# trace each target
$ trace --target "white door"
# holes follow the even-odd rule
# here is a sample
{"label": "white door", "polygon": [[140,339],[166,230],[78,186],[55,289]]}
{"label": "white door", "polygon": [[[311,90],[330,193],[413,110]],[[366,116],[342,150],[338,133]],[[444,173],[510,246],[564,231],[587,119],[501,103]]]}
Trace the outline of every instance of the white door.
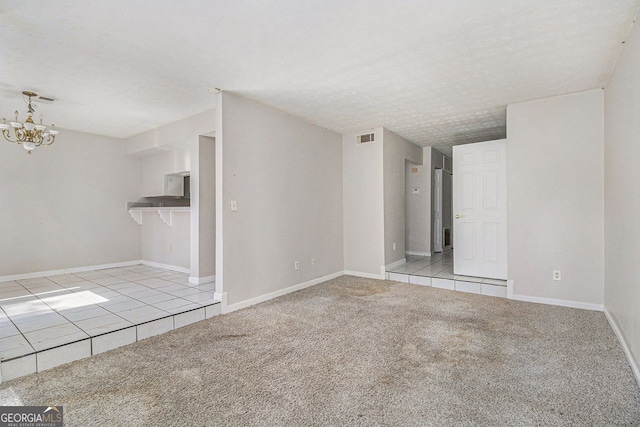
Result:
{"label": "white door", "polygon": [[435,169],[434,198],[434,252],[442,252],[443,248],[442,233],[443,228],[442,207],[442,169]]}
{"label": "white door", "polygon": [[506,140],[494,141],[456,146],[453,147],[453,197],[454,229],[454,274],[501,279],[507,279],[507,225],[506,172]]}

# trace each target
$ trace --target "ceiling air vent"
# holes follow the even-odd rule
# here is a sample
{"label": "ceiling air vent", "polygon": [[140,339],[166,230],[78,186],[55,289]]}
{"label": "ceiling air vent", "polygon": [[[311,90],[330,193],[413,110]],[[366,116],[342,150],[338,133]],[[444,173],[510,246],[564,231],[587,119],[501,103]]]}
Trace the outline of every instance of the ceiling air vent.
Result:
{"label": "ceiling air vent", "polygon": [[38,100],[47,103],[52,103],[56,100],[54,98],[42,96],[40,96],[39,95]]}
{"label": "ceiling air vent", "polygon": [[373,133],[366,133],[368,134],[357,135],[356,139],[357,143],[357,144],[361,144],[365,143],[374,142],[375,134]]}

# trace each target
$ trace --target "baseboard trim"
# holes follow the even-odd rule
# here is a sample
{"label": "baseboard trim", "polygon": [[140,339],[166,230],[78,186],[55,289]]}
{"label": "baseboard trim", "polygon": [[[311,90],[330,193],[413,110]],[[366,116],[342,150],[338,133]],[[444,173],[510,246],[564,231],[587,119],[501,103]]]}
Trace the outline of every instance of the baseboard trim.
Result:
{"label": "baseboard trim", "polygon": [[152,267],[165,269],[168,270],[175,271],[189,274],[191,269],[187,268],[173,265],[160,263],[146,260],[142,260],[141,263],[144,265]]}
{"label": "baseboard trim", "polygon": [[124,267],[143,264],[143,260],[134,260],[132,261],[128,261],[105,264],[85,266],[81,267],[75,267],[63,269],[20,274],[0,276],[0,282],[28,279],[51,276],[84,272],[93,270],[97,270],[111,268]]}
{"label": "baseboard trim", "polygon": [[221,314],[226,314],[228,311],[227,293],[225,292],[215,292],[214,295],[214,299],[219,300],[221,303]]}
{"label": "baseboard trim", "polygon": [[514,294],[512,292],[509,297],[509,285],[508,287],[508,299],[527,302],[538,303],[552,305],[596,311],[603,311],[603,305],[566,300],[538,297]]}
{"label": "baseboard trim", "polygon": [[343,275],[348,275],[365,278],[384,280],[386,278],[386,274],[377,274],[361,272],[345,270]]}
{"label": "baseboard trim", "polygon": [[617,323],[607,309],[604,307],[603,311],[610,325],[618,339],[622,347],[638,385],[640,385],[640,370],[630,349]]}
{"label": "baseboard trim", "polygon": [[259,303],[264,302],[283,295],[300,290],[343,275],[344,271],[341,271],[314,279],[295,285],[256,297],[232,304],[226,306],[226,313],[228,313],[248,307]]}
{"label": "baseboard trim", "polygon": [[416,256],[421,256],[430,257],[431,255],[431,253],[430,252],[412,251],[405,251],[406,256],[407,255]]}
{"label": "baseboard trim", "polygon": [[208,276],[198,277],[190,276],[189,279],[189,283],[197,285],[205,283],[210,283],[215,282],[215,277],[213,274],[212,276]]}
{"label": "baseboard trim", "polygon": [[385,266],[385,271],[387,271],[398,267],[402,265],[406,264],[406,258],[402,258]]}
{"label": "baseboard trim", "polygon": [[597,304],[574,301],[532,296],[517,294],[515,294],[515,280],[509,279],[507,282],[507,299],[528,302],[559,306],[573,308],[584,309],[594,311],[603,311],[605,307],[601,304]]}

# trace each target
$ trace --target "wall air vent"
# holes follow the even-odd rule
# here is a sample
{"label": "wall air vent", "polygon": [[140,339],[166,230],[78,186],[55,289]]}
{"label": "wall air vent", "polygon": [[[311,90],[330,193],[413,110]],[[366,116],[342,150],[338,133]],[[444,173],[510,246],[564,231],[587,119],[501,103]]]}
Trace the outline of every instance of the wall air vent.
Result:
{"label": "wall air vent", "polygon": [[357,135],[356,140],[357,144],[361,144],[365,143],[374,142],[375,137],[375,133],[366,133],[368,134]]}

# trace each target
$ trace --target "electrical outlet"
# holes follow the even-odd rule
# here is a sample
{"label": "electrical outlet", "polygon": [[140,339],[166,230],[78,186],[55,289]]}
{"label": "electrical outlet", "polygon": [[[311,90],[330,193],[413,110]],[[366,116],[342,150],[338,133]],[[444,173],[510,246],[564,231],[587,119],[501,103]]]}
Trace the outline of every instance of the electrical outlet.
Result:
{"label": "electrical outlet", "polygon": [[392,246],[393,251],[397,250],[396,249],[396,243],[393,243]]}
{"label": "electrical outlet", "polygon": [[311,258],[311,265],[315,265],[316,264],[316,260],[315,258]]}
{"label": "electrical outlet", "polygon": [[561,279],[561,271],[559,270],[553,270],[553,280],[558,281],[562,280]]}
{"label": "electrical outlet", "polygon": [[295,270],[299,270],[300,269],[300,265],[299,261],[295,261],[294,264],[294,268]]}

